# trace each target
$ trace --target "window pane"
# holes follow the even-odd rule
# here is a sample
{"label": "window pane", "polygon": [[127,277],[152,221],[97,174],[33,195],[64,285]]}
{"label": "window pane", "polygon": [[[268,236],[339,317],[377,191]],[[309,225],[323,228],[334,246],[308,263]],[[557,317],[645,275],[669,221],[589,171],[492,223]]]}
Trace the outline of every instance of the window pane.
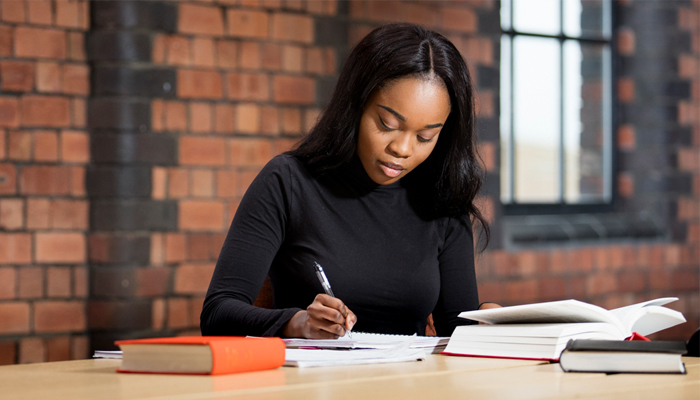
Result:
{"label": "window pane", "polygon": [[583,45],[576,41],[565,41],[564,46],[564,98],[565,200],[569,203],[581,203],[608,200],[609,183],[606,177],[609,166],[609,155],[605,149],[610,147],[610,121],[606,111],[609,107],[610,77],[604,67],[607,63],[607,54],[603,45]]}
{"label": "window pane", "polygon": [[606,38],[610,38],[610,4],[609,0],[564,0],[563,5],[563,18],[564,34],[573,37]]}
{"label": "window pane", "polygon": [[512,150],[511,139],[511,103],[512,99],[511,94],[511,38],[507,35],[502,35],[501,40],[501,56],[500,79],[501,84],[500,93],[500,121],[501,143],[501,177],[500,181],[501,189],[501,201],[504,203],[512,202],[512,197],[511,184],[512,180],[511,171],[512,166],[511,159]]}
{"label": "window pane", "polygon": [[500,18],[501,16],[501,26],[503,30],[511,30],[511,0],[502,0],[501,3]]}
{"label": "window pane", "polygon": [[513,16],[513,21],[514,29],[519,32],[536,33],[540,34],[557,35],[561,32],[560,13],[560,0],[512,0]]}
{"label": "window pane", "polygon": [[517,36],[513,42],[513,124],[515,140],[514,144],[514,200],[520,203],[559,202],[561,197],[559,188],[560,170],[560,130],[561,126],[560,87],[560,45],[556,39]]}

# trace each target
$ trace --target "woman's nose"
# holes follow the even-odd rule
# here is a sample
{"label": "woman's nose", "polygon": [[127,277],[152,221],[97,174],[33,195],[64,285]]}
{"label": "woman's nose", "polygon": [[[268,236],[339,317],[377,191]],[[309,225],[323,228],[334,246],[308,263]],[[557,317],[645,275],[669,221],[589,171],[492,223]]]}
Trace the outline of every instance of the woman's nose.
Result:
{"label": "woman's nose", "polygon": [[393,155],[397,157],[404,158],[410,157],[412,154],[412,150],[411,135],[407,133],[401,133],[391,140],[391,141],[387,147],[388,151]]}

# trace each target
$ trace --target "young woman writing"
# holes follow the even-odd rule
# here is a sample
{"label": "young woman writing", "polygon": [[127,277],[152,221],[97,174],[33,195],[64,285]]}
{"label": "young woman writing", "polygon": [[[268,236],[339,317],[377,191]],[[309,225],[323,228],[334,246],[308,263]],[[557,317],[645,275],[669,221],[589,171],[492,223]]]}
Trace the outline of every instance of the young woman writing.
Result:
{"label": "young woman writing", "polygon": [[[432,313],[437,335],[448,337],[456,326],[470,322],[458,318],[457,313],[479,307],[474,267],[473,220],[483,226],[488,240],[488,228],[473,201],[481,185],[481,171],[476,152],[473,90],[468,68],[455,46],[440,34],[412,24],[392,24],[375,29],[356,46],[342,67],[334,93],[319,122],[295,149],[270,161],[250,186],[240,204],[220,254],[203,307],[201,325],[203,335],[247,335],[319,338],[335,338],[352,329],[366,332],[404,334],[424,334],[428,316]],[[267,274],[272,282],[274,301],[273,310],[252,306]],[[336,297],[324,294],[313,264],[322,265]]]}

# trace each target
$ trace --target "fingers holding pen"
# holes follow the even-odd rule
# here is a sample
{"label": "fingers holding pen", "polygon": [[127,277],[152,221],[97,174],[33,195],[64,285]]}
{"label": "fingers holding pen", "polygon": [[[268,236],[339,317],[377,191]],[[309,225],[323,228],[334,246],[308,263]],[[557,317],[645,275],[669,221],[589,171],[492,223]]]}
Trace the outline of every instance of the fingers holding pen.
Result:
{"label": "fingers holding pen", "polygon": [[312,330],[321,330],[335,335],[336,337],[343,336],[347,330],[351,330],[357,320],[356,316],[340,299],[324,294],[319,294],[307,308],[307,312],[309,316],[309,323]]}

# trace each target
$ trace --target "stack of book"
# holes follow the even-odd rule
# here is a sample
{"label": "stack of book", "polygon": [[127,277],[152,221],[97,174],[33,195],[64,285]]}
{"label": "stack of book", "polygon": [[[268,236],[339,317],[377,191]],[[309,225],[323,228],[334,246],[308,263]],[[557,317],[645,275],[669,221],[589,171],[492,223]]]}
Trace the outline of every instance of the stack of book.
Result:
{"label": "stack of book", "polygon": [[618,341],[596,340],[570,340],[560,357],[560,367],[566,372],[630,373],[667,373],[686,374],[686,369],[680,357],[687,352],[683,342],[663,341]]}
{"label": "stack of book", "polygon": [[685,319],[681,313],[661,306],[676,300],[678,298],[662,298],[611,310],[575,300],[558,301],[465,312],[461,313],[460,317],[486,323],[491,325],[476,325],[460,326],[455,329],[443,354],[507,358],[535,359],[557,361],[570,339],[596,339],[621,341],[633,334],[646,335],[683,323]]}

